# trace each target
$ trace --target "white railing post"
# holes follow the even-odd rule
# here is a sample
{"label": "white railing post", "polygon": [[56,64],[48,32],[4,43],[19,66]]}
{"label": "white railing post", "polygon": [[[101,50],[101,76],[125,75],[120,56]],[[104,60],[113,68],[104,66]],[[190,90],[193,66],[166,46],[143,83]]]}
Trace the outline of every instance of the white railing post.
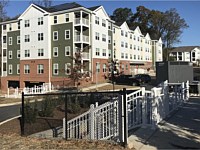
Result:
{"label": "white railing post", "polygon": [[142,123],[143,127],[145,127],[147,123],[147,98],[145,96],[145,87],[142,87],[141,91],[142,89]]}
{"label": "white railing post", "polygon": [[164,117],[166,117],[169,113],[169,90],[168,81],[167,79],[164,83],[163,93],[164,95],[163,99],[164,97],[164,103],[163,101],[164,106],[164,110],[165,112]]}
{"label": "white railing post", "polygon": [[186,100],[190,99],[189,98],[189,81],[187,81],[186,84]]}
{"label": "white railing post", "polygon": [[95,134],[94,136],[95,132],[94,129],[95,131],[95,124],[94,111],[94,106],[92,103],[90,106],[90,119],[91,117],[90,124],[90,139],[94,139],[95,138]]}
{"label": "white railing post", "polygon": [[158,118],[156,117],[158,117],[157,113],[157,109],[156,96],[157,98],[156,92],[156,88],[152,88],[152,90],[151,90],[153,94],[152,105],[152,129],[155,129],[156,127]]}
{"label": "white railing post", "polygon": [[186,83],[182,82],[181,87],[181,104],[179,105],[182,105],[184,101],[185,97],[185,90],[186,92],[185,88],[185,84]]}

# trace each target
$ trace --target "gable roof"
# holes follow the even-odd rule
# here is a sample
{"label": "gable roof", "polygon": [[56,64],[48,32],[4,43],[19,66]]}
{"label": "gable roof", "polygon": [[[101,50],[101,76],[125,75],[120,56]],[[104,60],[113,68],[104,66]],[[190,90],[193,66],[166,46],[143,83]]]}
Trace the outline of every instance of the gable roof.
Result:
{"label": "gable roof", "polygon": [[193,49],[198,48],[200,47],[198,46],[180,46],[182,47],[177,47],[173,48],[170,52],[191,52]]}
{"label": "gable roof", "polygon": [[100,4],[99,6],[95,6],[87,8],[90,10],[93,11],[102,6]]}
{"label": "gable roof", "polygon": [[77,3],[73,2],[71,3],[66,3],[53,6],[46,8],[48,7],[44,7],[39,5],[34,4],[37,6],[46,11],[50,13],[59,11],[71,9],[80,7],[84,7],[83,6]]}

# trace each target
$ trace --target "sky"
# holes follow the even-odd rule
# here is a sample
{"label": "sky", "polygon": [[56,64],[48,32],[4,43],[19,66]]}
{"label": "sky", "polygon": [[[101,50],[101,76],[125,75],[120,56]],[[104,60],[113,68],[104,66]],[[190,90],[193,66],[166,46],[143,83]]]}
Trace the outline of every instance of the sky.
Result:
{"label": "sky", "polygon": [[[200,46],[200,0],[191,1],[181,0],[173,1],[175,0],[150,0],[146,1],[140,0],[127,0],[129,1],[123,0],[124,1],[116,0],[88,0],[76,1],[78,0],[71,1],[67,0],[63,1],[53,0],[53,5],[54,5],[71,2],[76,2],[85,7],[90,7],[95,6],[102,5],[108,14],[108,15],[112,15],[113,11],[117,8],[131,8],[133,13],[137,12],[136,11],[136,7],[139,6],[144,6],[149,9],[151,9],[158,10],[163,12],[170,9],[171,8],[176,8],[177,11],[181,17],[182,18],[184,18],[189,27],[183,31],[183,33],[180,38],[181,42],[173,46]],[[6,11],[8,16],[13,17],[19,14],[23,13],[30,4],[30,1],[20,0],[9,0],[9,3],[7,7],[6,6]]]}

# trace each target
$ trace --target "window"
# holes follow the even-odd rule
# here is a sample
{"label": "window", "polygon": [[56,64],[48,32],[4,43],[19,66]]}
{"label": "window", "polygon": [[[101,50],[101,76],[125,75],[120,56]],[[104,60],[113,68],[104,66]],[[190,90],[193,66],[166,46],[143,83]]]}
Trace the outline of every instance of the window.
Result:
{"label": "window", "polygon": [[96,64],[96,72],[98,72],[99,74],[100,70],[100,63],[98,61]]}
{"label": "window", "polygon": [[65,14],[65,21],[68,22],[69,22],[69,14]]}
{"label": "window", "polygon": [[178,60],[182,60],[182,52],[178,52]]}
{"label": "window", "polygon": [[42,64],[38,64],[37,67],[37,73],[39,74],[43,74],[44,72],[44,65]]}
{"label": "window", "polygon": [[113,57],[116,58],[116,51],[115,50],[113,51],[114,53]]}
{"label": "window", "polygon": [[17,64],[17,74],[20,74],[20,64]]}
{"label": "window", "polygon": [[59,69],[59,67],[57,63],[53,64],[53,73],[54,75],[58,75],[59,73],[58,67]]}
{"label": "window", "polygon": [[12,59],[12,51],[9,51],[9,59]]}
{"label": "window", "polygon": [[104,34],[102,34],[102,41],[106,42],[106,35]]}
{"label": "window", "polygon": [[57,41],[58,39],[58,31],[53,31],[53,41]]}
{"label": "window", "polygon": [[3,25],[3,30],[6,30],[7,28],[6,24]]}
{"label": "window", "polygon": [[30,65],[26,64],[24,66],[24,74],[29,74],[30,72]]}
{"label": "window", "polygon": [[41,18],[38,18],[38,25],[43,25],[43,17],[39,17]]}
{"label": "window", "polygon": [[122,40],[121,44],[121,47],[124,47],[124,42]]}
{"label": "window", "polygon": [[125,37],[128,37],[128,33],[126,31],[125,33]]}
{"label": "window", "polygon": [[20,36],[17,36],[17,44],[20,44]]}
{"label": "window", "polygon": [[11,32],[12,28],[12,24],[9,24],[9,29]]}
{"label": "window", "polygon": [[111,36],[108,36],[108,43],[111,44]]}
{"label": "window", "polygon": [[70,56],[71,55],[70,50],[70,46],[66,46],[65,49],[65,56]]}
{"label": "window", "polygon": [[115,28],[113,28],[113,33],[115,33]]}
{"label": "window", "polygon": [[140,38],[138,36],[138,41],[140,41]]}
{"label": "window", "polygon": [[[108,29],[111,30],[111,24],[112,23],[108,22]],[[114,29],[115,31],[115,28]]]}
{"label": "window", "polygon": [[124,36],[124,32],[125,31],[121,30],[121,36]]}
{"label": "window", "polygon": [[43,41],[44,39],[43,33],[38,33],[38,41]]}
{"label": "window", "polygon": [[124,53],[121,53],[121,58],[124,59]]}
{"label": "window", "polygon": [[38,49],[38,56],[44,56],[44,49]]}
{"label": "window", "polygon": [[136,45],[134,45],[134,50],[136,50]]}
{"label": "window", "polygon": [[132,39],[132,34],[130,34],[130,39]]}
{"label": "window", "polygon": [[102,56],[106,56],[106,49],[103,49],[102,52]]}
{"label": "window", "polygon": [[30,27],[30,21],[29,20],[25,20],[25,27]]}
{"label": "window", "polygon": [[17,58],[20,58],[20,50],[17,50]]}
{"label": "window", "polygon": [[12,67],[13,69],[12,64],[9,64],[9,74],[12,74],[12,69],[13,71]]}
{"label": "window", "polygon": [[25,50],[25,57],[30,57],[30,50]]}
{"label": "window", "polygon": [[132,44],[130,44],[130,49],[132,49]]}
{"label": "window", "polygon": [[18,29],[20,29],[20,20],[18,23]]}
{"label": "window", "polygon": [[65,66],[65,73],[66,75],[70,75],[71,73],[71,64],[70,63],[66,63]]}
{"label": "window", "polygon": [[134,40],[136,40],[136,36],[134,34]]}
{"label": "window", "polygon": [[70,39],[70,30],[65,30],[65,38],[66,40]]}
{"label": "window", "polygon": [[138,55],[138,60],[140,60],[140,55]]}
{"label": "window", "polygon": [[96,56],[100,56],[100,49],[98,48],[96,48]]}
{"label": "window", "polygon": [[114,47],[116,45],[115,41],[114,39],[113,43]]}
{"label": "window", "polygon": [[107,68],[106,64],[103,64],[103,73],[106,73]]}
{"label": "window", "polygon": [[30,35],[25,35],[25,42],[30,42]]}
{"label": "window", "polygon": [[126,64],[126,70],[128,70],[128,64]]}
{"label": "window", "polygon": [[130,54],[130,59],[132,59],[132,54]]}
{"label": "window", "polygon": [[143,50],[141,46],[141,52]]}
{"label": "window", "polygon": [[9,45],[12,45],[12,37],[9,37]]}
{"label": "window", "polygon": [[53,47],[53,57],[58,57],[58,47]]}
{"label": "window", "polygon": [[110,59],[112,54],[110,48],[108,51],[108,56]]}
{"label": "window", "polygon": [[105,27],[106,27],[106,20],[102,19],[102,26]]}
{"label": "window", "polygon": [[125,43],[125,48],[128,48],[128,43]]}
{"label": "window", "polygon": [[195,52],[192,52],[192,61],[195,61]]}
{"label": "window", "polygon": [[7,55],[7,49],[3,49],[3,57],[6,57]]}
{"label": "window", "polygon": [[95,39],[98,40],[99,40],[99,33],[97,32],[95,32]]}
{"label": "window", "polygon": [[7,43],[7,36],[3,36],[3,43]]}
{"label": "window", "polygon": [[122,64],[121,69],[122,67],[122,71],[124,71],[124,64]]}
{"label": "window", "polygon": [[138,45],[138,47],[138,52],[140,49]]}
{"label": "window", "polygon": [[126,59],[128,59],[128,53],[126,53],[125,56]]}
{"label": "window", "polygon": [[136,55],[134,55],[134,61],[136,59]]}
{"label": "window", "polygon": [[95,16],[95,24],[98,24],[99,26],[99,17]]}
{"label": "window", "polygon": [[54,24],[57,24],[57,16],[54,16]]}

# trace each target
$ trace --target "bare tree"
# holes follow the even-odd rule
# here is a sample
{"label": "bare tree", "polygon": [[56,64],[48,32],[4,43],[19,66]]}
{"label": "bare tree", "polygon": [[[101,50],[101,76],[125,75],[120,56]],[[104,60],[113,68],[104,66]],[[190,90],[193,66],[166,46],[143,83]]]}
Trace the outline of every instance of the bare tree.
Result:
{"label": "bare tree", "polygon": [[7,0],[1,0],[0,3],[0,22],[4,21],[6,17],[6,14],[5,7],[8,6],[8,2],[10,1]]}
{"label": "bare tree", "polygon": [[31,0],[30,3],[32,3],[42,6],[46,7],[50,7],[52,4],[52,0]]}

